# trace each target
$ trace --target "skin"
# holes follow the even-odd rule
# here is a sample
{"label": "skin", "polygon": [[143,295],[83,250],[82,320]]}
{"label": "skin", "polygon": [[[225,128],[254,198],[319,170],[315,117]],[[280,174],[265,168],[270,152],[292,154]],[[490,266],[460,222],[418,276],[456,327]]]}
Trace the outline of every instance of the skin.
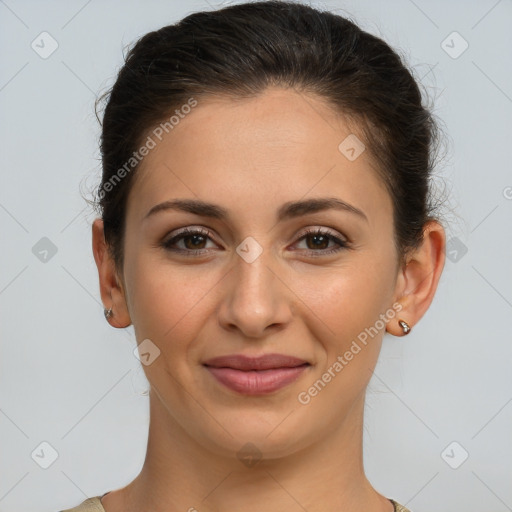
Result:
{"label": "skin", "polygon": [[[101,218],[92,225],[93,247],[103,303],[114,310],[109,323],[118,329],[133,324],[138,343],[149,338],[161,352],[151,364],[142,366],[150,384],[150,422],[147,455],[141,472],[133,482],[102,497],[106,512],[233,511],[357,511],[392,512],[393,504],[371,486],[363,470],[362,441],[365,391],[376,364],[385,331],[401,337],[400,317],[414,327],[431,304],[444,264],[445,232],[435,220],[425,225],[423,245],[408,255],[407,264],[401,266],[393,243],[392,200],[377,175],[368,149],[352,162],[337,147],[354,130],[319,97],[275,87],[251,99],[205,98],[145,157],[128,199],[124,269],[116,269],[106,249]],[[294,355],[312,364],[295,382],[267,396],[247,396],[233,392],[217,382],[201,363],[211,357],[235,353],[258,355],[273,352]],[[365,328],[370,326],[397,302],[402,308],[306,406],[299,402],[297,396],[317,381]],[[277,222],[276,211],[284,202],[335,196],[365,212],[367,220],[350,212],[331,209]],[[230,211],[227,221],[170,210],[142,219],[154,205],[175,198],[199,199],[217,204]],[[206,229],[211,233],[196,246],[185,238],[173,245],[184,250],[206,250],[208,254],[189,258],[161,246],[170,236],[186,226]],[[305,228],[322,228],[352,244],[330,255],[320,255],[338,245],[334,242],[301,237]],[[248,237],[253,237],[264,251],[251,264],[241,258],[235,249]],[[252,468],[240,461],[236,454],[248,441],[256,446],[262,457]]]}

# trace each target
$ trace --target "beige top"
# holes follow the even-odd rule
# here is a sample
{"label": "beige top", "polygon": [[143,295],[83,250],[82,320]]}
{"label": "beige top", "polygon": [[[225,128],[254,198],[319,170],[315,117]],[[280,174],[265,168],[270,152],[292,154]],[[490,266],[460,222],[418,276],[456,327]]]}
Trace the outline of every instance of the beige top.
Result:
{"label": "beige top", "polygon": [[[100,496],[89,498],[76,507],[69,509],[64,510],[60,512],[106,512],[102,505],[100,500]],[[394,511],[397,512],[412,512],[392,499],[390,499],[394,506]]]}

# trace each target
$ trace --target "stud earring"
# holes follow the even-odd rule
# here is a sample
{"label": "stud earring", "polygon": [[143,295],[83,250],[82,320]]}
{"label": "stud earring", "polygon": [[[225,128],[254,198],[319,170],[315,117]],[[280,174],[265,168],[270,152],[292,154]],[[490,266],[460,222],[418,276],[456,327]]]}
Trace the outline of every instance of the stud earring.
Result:
{"label": "stud earring", "polygon": [[105,309],[104,310],[105,319],[107,319],[107,321],[109,317],[113,316],[113,313],[112,308],[107,309],[109,310]]}
{"label": "stud earring", "polygon": [[403,330],[404,335],[407,335],[411,330],[411,328],[408,323],[403,320],[400,319],[398,322],[400,326]]}

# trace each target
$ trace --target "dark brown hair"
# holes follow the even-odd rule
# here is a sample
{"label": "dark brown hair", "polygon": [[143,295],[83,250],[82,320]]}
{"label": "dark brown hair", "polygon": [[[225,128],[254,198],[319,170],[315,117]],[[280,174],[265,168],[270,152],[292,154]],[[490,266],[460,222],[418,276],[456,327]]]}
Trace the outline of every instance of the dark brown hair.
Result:
{"label": "dark brown hair", "polygon": [[226,95],[234,98],[256,96],[272,84],[320,96],[337,112],[356,122],[358,134],[378,164],[376,168],[393,201],[395,244],[400,257],[421,242],[424,224],[435,216],[430,184],[440,132],[431,110],[424,105],[418,84],[400,56],[383,40],[364,31],[348,19],[334,13],[287,1],[260,1],[229,6],[215,11],[192,13],[177,23],[146,34],[137,41],[127,54],[113,86],[96,101],[96,109],[101,100],[108,98],[103,117],[101,140],[102,178],[94,201],[104,222],[104,236],[117,268],[122,273],[123,263],[123,247],[127,199],[139,164],[132,156],[147,140],[149,131],[167,118],[168,129],[173,115],[181,112],[180,108],[209,95]]}

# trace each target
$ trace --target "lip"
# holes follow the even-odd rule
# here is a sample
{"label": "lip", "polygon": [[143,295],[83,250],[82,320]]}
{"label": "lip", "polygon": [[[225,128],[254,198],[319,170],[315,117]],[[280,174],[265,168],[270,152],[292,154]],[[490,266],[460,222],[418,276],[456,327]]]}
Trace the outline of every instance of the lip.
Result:
{"label": "lip", "polygon": [[282,388],[299,378],[302,373],[311,365],[307,362],[296,357],[279,354],[267,354],[257,357],[252,357],[234,354],[210,359],[203,363],[206,369],[222,384],[234,391],[242,394],[251,395],[267,394]]}
{"label": "lip", "polygon": [[225,367],[244,371],[253,370],[264,370],[289,367],[289,368],[307,364],[307,361],[291,356],[280,354],[271,353],[255,357],[252,357],[241,354],[232,354],[213,358],[206,361],[202,364],[212,367]]}

